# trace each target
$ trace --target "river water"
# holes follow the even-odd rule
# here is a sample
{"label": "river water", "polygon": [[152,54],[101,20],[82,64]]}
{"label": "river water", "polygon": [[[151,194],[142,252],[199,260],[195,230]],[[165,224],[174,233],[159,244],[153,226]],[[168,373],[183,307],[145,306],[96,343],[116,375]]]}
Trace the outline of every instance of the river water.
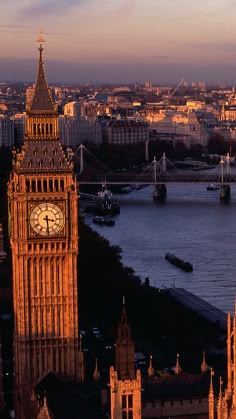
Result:
{"label": "river water", "polygon": [[[232,311],[234,306],[234,296],[236,292],[236,186],[231,186],[231,199],[228,205],[219,201],[219,191],[206,191],[206,185],[193,184],[185,185],[167,185],[167,200],[164,204],[152,202],[152,185],[139,190],[135,190],[128,194],[120,194],[116,196],[120,200],[121,214],[115,217],[115,227],[100,226],[92,223],[92,215],[86,215],[86,222],[102,235],[107,238],[112,245],[119,245],[122,249],[122,258],[124,265],[132,267],[137,275],[143,280],[148,276],[151,284],[161,288],[166,287],[182,287],[211,303],[224,311]],[[165,260],[165,252],[170,252],[193,264],[193,273],[185,273]]]}

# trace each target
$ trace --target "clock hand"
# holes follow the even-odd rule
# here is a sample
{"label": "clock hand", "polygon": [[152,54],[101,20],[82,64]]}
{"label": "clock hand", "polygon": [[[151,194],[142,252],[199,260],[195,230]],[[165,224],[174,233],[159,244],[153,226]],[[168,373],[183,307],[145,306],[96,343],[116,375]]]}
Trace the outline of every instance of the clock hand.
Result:
{"label": "clock hand", "polygon": [[44,220],[45,220],[47,225],[46,229],[48,234],[49,234],[49,221],[52,222],[54,222],[54,219],[50,219],[47,214],[44,218]]}
{"label": "clock hand", "polygon": [[49,233],[49,221],[48,216],[47,214],[44,218],[44,219],[46,222],[47,227],[46,228],[48,235]]}

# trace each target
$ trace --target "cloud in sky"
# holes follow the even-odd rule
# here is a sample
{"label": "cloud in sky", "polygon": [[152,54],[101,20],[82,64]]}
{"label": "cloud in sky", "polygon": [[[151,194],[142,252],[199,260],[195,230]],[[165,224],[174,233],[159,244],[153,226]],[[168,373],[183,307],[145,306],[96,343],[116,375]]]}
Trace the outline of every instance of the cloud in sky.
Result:
{"label": "cloud in sky", "polygon": [[[236,0],[200,0],[196,2],[187,0],[40,0],[8,0],[4,2],[0,0],[0,31],[3,42],[0,51],[0,58],[5,59],[10,58],[14,60],[36,56],[37,52],[36,40],[41,26],[46,42],[44,54],[46,60],[64,60],[70,68],[70,61],[91,65],[118,65],[124,63],[128,72],[128,65],[134,64],[134,70],[137,62],[155,66],[188,63],[195,64],[202,63],[211,65],[223,62],[234,66],[236,53],[233,41],[236,35],[235,23],[235,14]],[[142,67],[143,73],[145,68],[148,76],[148,67]]]}
{"label": "cloud in sky", "polygon": [[118,6],[114,12],[120,16],[127,16],[131,14],[135,11],[137,5],[137,1],[135,0],[121,0],[120,4],[118,4]]}
{"label": "cloud in sky", "polygon": [[66,13],[66,14],[70,12],[72,8],[85,5],[86,4],[92,0],[42,0],[38,2],[32,2],[31,4],[24,7],[20,10],[20,15],[23,17],[27,18],[31,16],[34,17],[45,15],[47,15],[50,13],[57,14],[57,15],[61,13]]}

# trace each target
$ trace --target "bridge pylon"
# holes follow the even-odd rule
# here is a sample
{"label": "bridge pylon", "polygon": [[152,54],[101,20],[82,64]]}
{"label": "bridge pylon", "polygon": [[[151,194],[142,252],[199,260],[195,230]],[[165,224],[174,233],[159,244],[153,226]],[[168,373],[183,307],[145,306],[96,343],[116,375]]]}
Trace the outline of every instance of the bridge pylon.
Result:
{"label": "bridge pylon", "polygon": [[157,181],[157,166],[159,169],[159,174],[166,174],[167,172],[166,161],[166,157],[164,152],[163,155],[159,162],[156,161],[156,159],[155,155],[152,164],[153,162],[153,168],[154,174],[153,172],[154,180],[154,185],[153,196],[153,200],[157,201],[161,201],[165,200],[167,191],[166,185],[164,184],[158,184]]}
{"label": "bridge pylon", "polygon": [[[224,159],[222,155],[220,163],[221,167],[221,177],[220,196],[220,200],[223,201],[227,201],[230,199],[231,189],[229,184],[225,184],[224,181],[224,171],[228,176],[230,172],[230,159],[229,154],[228,152],[224,161]],[[226,165],[226,168],[224,168],[224,165]]]}

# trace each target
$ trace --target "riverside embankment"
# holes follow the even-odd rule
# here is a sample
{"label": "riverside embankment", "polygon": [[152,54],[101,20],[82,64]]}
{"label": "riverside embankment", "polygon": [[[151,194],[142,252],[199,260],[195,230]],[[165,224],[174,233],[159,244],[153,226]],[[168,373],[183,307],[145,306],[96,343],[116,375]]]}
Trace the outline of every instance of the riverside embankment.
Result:
{"label": "riverside embankment", "polygon": [[136,343],[136,348],[146,353],[153,352],[158,360],[158,366],[163,367],[174,363],[177,351],[181,354],[181,362],[185,369],[199,370],[202,357],[202,350],[206,351],[210,363],[224,368],[225,331],[218,322],[208,320],[195,311],[174,299],[167,290],[162,290],[141,282],[140,278],[135,274],[132,268],[123,266],[121,259],[121,249],[117,246],[111,246],[108,241],[81,221],[80,226],[79,285],[79,298],[80,328],[85,329],[97,325],[114,341],[116,327],[120,316],[123,296],[126,296],[126,304],[133,337]]}

